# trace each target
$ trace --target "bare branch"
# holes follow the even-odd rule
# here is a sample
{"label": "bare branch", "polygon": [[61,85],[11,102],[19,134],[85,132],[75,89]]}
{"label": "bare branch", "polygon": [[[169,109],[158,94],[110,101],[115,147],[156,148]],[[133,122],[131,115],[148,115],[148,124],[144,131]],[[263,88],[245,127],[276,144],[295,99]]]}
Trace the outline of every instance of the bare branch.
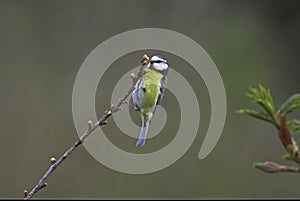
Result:
{"label": "bare branch", "polygon": [[88,128],[74,144],[57,160],[54,157],[50,159],[51,163],[51,165],[33,189],[32,189],[29,194],[25,189],[24,192],[24,200],[28,200],[32,198],[38,191],[44,188],[48,185],[45,181],[48,177],[66,158],[73,152],[75,148],[82,144],[86,138],[92,134],[95,129],[99,126],[102,126],[108,124],[107,120],[112,114],[117,112],[120,111],[120,106],[125,103],[127,99],[131,94],[134,91],[136,83],[144,74],[144,68],[147,63],[148,63],[149,59],[148,55],[144,55],[141,61],[141,65],[139,67],[139,71],[137,75],[133,74],[134,73],[130,74],[130,78],[132,79],[132,82],[130,87],[127,93],[121,98],[120,98],[116,104],[112,105],[110,110],[105,111],[101,118],[94,124],[92,124],[92,121],[88,121]]}

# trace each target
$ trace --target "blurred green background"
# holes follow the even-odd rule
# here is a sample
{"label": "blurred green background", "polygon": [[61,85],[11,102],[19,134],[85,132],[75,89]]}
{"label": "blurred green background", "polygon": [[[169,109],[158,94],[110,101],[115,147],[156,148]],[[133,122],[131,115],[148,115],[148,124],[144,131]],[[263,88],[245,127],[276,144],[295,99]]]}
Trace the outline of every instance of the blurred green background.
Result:
{"label": "blurred green background", "polygon": [[[76,199],[93,198],[300,198],[299,175],[286,173],[278,174],[266,174],[251,167],[252,162],[270,160],[287,164],[293,164],[281,160],[280,156],[285,153],[275,130],[272,126],[249,117],[234,114],[234,110],[252,106],[245,94],[250,86],[261,84],[271,89],[277,107],[291,95],[299,92],[300,58],[300,0],[275,1],[271,0],[243,1],[236,0],[150,1],[98,1],[94,0],[78,1],[31,1],[0,0],[0,93],[1,99],[0,110],[1,134],[0,151],[1,155],[0,182],[0,198],[21,198],[24,189],[31,190],[48,167],[50,157],[59,156],[78,139],[72,118],[72,91],[76,75],[83,61],[92,50],[110,37],[129,30],[150,27],[170,29],[186,35],[201,45],[208,53],[216,64],[223,79],[226,90],[228,103],[226,124],[220,140],[211,154],[203,160],[198,160],[198,155],[209,121],[209,100],[200,80],[199,87],[204,90],[201,98],[201,128],[195,141],[185,155],[173,165],[161,171],[145,175],[128,175],[114,171],[102,165],[90,155],[82,145],[46,180],[49,186],[36,194],[34,198],[72,198]],[[109,92],[108,88],[97,91],[97,110],[100,116],[109,103],[108,99],[99,100]],[[143,52],[131,54],[133,59],[115,63],[135,68]],[[114,129],[113,123],[103,128],[108,130]],[[195,80],[190,71],[191,83]],[[134,140],[128,138],[129,143],[133,144]],[[99,89],[104,86],[100,82]],[[128,149],[127,145],[120,146]],[[112,84],[108,81],[103,84]]]}

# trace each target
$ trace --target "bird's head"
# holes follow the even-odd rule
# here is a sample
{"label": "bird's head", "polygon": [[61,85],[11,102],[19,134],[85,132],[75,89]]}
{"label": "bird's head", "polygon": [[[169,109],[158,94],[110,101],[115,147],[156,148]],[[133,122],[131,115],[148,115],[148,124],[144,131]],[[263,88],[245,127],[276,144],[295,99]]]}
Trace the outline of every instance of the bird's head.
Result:
{"label": "bird's head", "polygon": [[156,55],[152,57],[151,58],[149,62],[148,68],[151,69],[155,70],[165,75],[167,75],[168,69],[168,64],[167,60],[165,60],[163,56],[159,55]]}

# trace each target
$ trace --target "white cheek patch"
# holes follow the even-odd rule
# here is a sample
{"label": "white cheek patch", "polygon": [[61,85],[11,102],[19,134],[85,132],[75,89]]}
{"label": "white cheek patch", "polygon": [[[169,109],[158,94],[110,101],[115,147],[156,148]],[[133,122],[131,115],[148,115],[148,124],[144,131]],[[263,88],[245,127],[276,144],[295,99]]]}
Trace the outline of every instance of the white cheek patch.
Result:
{"label": "white cheek patch", "polygon": [[169,66],[165,63],[154,63],[152,64],[155,69],[158,70],[163,71],[161,70],[166,70],[168,67]]}

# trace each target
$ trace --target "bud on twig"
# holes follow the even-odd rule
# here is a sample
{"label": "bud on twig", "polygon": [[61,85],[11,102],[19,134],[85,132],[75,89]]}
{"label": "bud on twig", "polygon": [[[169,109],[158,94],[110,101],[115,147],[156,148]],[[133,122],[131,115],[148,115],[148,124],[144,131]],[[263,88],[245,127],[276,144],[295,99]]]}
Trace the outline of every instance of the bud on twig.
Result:
{"label": "bud on twig", "polygon": [[90,120],[89,119],[88,124],[89,129],[91,129],[93,125],[92,121]]}
{"label": "bud on twig", "polygon": [[143,55],[141,63],[143,64],[141,65],[146,65],[148,63],[149,59],[149,58],[146,54],[144,55]]}
{"label": "bud on twig", "polygon": [[28,193],[28,191],[26,190],[23,191],[23,196],[24,198],[27,197]]}
{"label": "bud on twig", "polygon": [[280,165],[274,162],[268,161],[267,161],[263,163],[254,163],[253,166],[258,169],[260,169],[265,172],[271,173],[286,172],[299,172],[299,168],[295,167]]}
{"label": "bud on twig", "polygon": [[50,160],[52,165],[53,164],[56,162],[56,158],[52,157]]}
{"label": "bud on twig", "polygon": [[109,124],[108,123],[108,121],[106,120],[103,121],[98,124],[101,126]]}
{"label": "bud on twig", "polygon": [[132,73],[131,72],[130,77],[133,81],[134,82],[138,81],[137,80],[137,78],[136,74]]}
{"label": "bud on twig", "polygon": [[48,184],[47,183],[43,183],[41,186],[41,188],[44,188],[48,186]]}

